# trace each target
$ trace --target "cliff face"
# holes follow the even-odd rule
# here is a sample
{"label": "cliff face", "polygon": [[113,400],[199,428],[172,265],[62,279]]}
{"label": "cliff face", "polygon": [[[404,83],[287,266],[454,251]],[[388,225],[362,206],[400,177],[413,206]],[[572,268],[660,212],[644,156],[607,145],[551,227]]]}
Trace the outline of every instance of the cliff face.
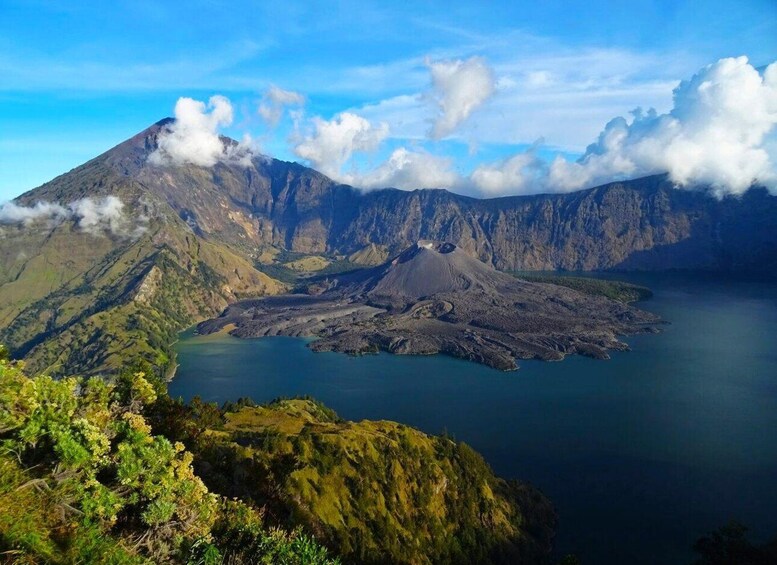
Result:
{"label": "cliff face", "polygon": [[777,273],[777,199],[762,189],[753,189],[742,197],[717,200],[703,191],[676,190],[664,175],[614,183],[570,194],[541,195],[479,200],[440,190],[403,191],[388,189],[365,192],[335,182],[302,165],[258,157],[248,167],[221,163],[213,167],[150,167],[144,158],[156,145],[159,126],[153,127],[95,160],[120,176],[130,177],[161,198],[196,231],[255,256],[257,248],[270,245],[296,252],[350,255],[377,246],[394,255],[420,239],[449,241],[501,270],[706,269]]}
{"label": "cliff face", "polygon": [[516,197],[487,200],[470,199],[442,191],[376,191],[360,197],[355,213],[345,222],[343,232],[332,232],[329,241],[329,250],[343,252],[372,243],[386,245],[394,253],[420,239],[448,240],[502,270],[706,269],[719,270],[750,270],[777,273],[777,199],[761,189],[753,189],[741,198],[727,198],[721,201],[702,193],[675,189],[662,175],[607,185],[571,194]]}
{"label": "cliff face", "polygon": [[213,238],[254,257],[258,249],[270,245],[296,252],[350,255],[378,245],[392,255],[421,239],[449,241],[502,270],[704,269],[717,270],[743,270],[777,273],[777,198],[760,189],[753,189],[740,198],[715,199],[703,191],[676,190],[664,175],[614,183],[569,194],[540,195],[478,200],[439,190],[404,191],[388,189],[365,192],[337,183],[310,168],[269,158],[255,158],[249,166],[220,163],[210,169],[192,166],[158,167],[147,164],[146,156],[156,147],[159,123],[89,163],[26,195],[20,200],[30,202],[41,199],[61,200],[64,194],[89,194],[94,191],[78,181],[85,169],[101,169],[114,178],[130,180],[163,201],[198,234]]}
{"label": "cliff face", "polygon": [[[339,255],[377,263],[422,239],[452,242],[468,253],[502,270],[701,269],[757,272],[777,276],[777,198],[756,187],[740,198],[715,199],[702,191],[677,190],[661,175],[560,195],[545,195],[479,200],[440,190],[403,191],[388,189],[365,192],[338,183],[302,165],[257,156],[247,164],[221,163],[209,168],[193,166],[153,166],[147,158],[155,149],[164,120],[95,159],[17,198],[17,204],[30,206],[43,200],[69,206],[83,198],[120,200],[126,221],[123,234],[91,235],[75,218],[0,226],[0,337],[16,354],[35,360],[35,367],[56,372],[110,367],[112,362],[97,355],[108,341],[119,350],[126,334],[161,325],[159,319],[138,323],[135,315],[115,308],[156,302],[166,337],[185,324],[213,315],[235,299],[280,291],[281,287],[254,268],[256,259],[281,249],[294,252]],[[156,346],[141,355],[148,362],[163,350]]]}

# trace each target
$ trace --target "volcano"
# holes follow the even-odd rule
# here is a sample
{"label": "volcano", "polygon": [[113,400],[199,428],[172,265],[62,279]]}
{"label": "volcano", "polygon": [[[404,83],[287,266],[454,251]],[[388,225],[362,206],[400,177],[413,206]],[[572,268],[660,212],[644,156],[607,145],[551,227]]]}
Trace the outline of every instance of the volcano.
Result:
{"label": "volcano", "polygon": [[560,360],[571,353],[606,359],[610,350],[623,350],[628,348],[617,336],[658,330],[659,318],[625,303],[600,296],[590,296],[559,285],[525,281],[501,272],[467,254],[452,243],[420,240],[382,265],[322,281],[314,287],[313,294],[292,294],[245,301],[232,305],[218,318],[201,323],[198,328],[199,333],[213,333],[227,328],[237,337],[256,337],[278,335],[319,338],[310,345],[315,351],[336,351],[353,354],[385,351],[397,354],[445,354],[482,363],[501,370],[517,369],[519,359]]}
{"label": "volcano", "polygon": [[[539,300],[542,293],[560,296],[572,316],[585,311],[580,298],[515,286],[493,270],[553,271],[697,269],[777,277],[777,198],[758,186],[737,198],[717,199],[706,190],[677,190],[664,174],[614,183],[572,193],[477,199],[434,189],[403,191],[390,188],[365,191],[333,181],[314,169],[256,154],[249,159],[225,159],[211,166],[161,164],[151,159],[173,120],[164,119],[101,155],[14,200],[29,218],[0,214],[0,342],[31,369],[56,376],[112,374],[129,362],[175,370],[173,343],[179,330],[216,315],[238,300],[285,292],[288,281],[274,280],[266,266],[277,254],[312,255],[373,265],[391,259],[363,272],[324,281],[306,301],[325,301],[336,296],[356,309],[352,316],[392,317],[393,322],[421,298],[448,295],[471,301],[442,316],[413,319],[412,328],[426,323],[433,330],[452,317],[463,316],[459,328],[484,336],[495,315],[465,319],[474,307],[484,310],[489,299],[534,326],[503,325],[517,337],[506,339],[504,366],[510,366],[511,355],[551,358],[575,351],[604,356],[608,347],[622,347],[608,337],[634,329],[606,308],[603,323],[582,319],[564,325],[559,303]],[[386,327],[365,342],[361,338],[335,345],[324,332],[314,347],[371,348],[418,351],[457,350],[448,338],[427,340],[409,328],[407,337]],[[84,213],[112,213],[107,222],[93,223]],[[222,138],[225,148],[238,146],[234,140]],[[594,338],[594,328],[605,328],[601,338]],[[538,338],[557,327],[561,334]],[[41,216],[44,210],[59,210],[58,215]],[[560,336],[582,336],[566,342]]]}

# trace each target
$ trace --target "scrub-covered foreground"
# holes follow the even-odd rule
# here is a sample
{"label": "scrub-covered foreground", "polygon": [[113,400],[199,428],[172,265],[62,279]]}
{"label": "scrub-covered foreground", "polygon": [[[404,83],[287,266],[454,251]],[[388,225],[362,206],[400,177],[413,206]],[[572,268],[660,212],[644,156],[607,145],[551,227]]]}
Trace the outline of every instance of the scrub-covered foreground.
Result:
{"label": "scrub-covered foreground", "polygon": [[480,456],[463,444],[391,422],[346,422],[315,401],[298,399],[257,406],[248,401],[219,408],[196,399],[187,405],[168,397],[161,382],[129,369],[111,383],[97,377],[56,379],[25,375],[23,364],[0,358],[0,553],[18,563],[337,563],[402,563],[473,562],[548,563],[555,516],[548,501],[532,487],[496,478]]}

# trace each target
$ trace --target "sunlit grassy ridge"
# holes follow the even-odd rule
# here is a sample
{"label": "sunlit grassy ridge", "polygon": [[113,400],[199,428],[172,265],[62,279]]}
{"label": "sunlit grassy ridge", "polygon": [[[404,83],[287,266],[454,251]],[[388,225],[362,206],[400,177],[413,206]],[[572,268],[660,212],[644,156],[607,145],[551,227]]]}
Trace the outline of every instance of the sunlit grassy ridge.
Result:
{"label": "sunlit grassy ridge", "polygon": [[434,437],[392,422],[346,422],[322,404],[308,399],[281,400],[262,407],[245,400],[222,408],[196,400],[188,404],[169,398],[161,380],[128,368],[111,382],[97,377],[53,379],[42,375],[26,376],[23,363],[9,361],[5,350],[0,351],[0,553],[19,563],[334,563],[332,553],[351,563],[547,563],[555,517],[549,502],[531,487],[498,479],[475,451],[446,437]]}
{"label": "sunlit grassy ridge", "polygon": [[[207,463],[201,476],[217,493],[245,497],[266,506],[268,512],[282,523],[303,524],[350,563],[547,563],[555,517],[549,502],[529,486],[496,478],[484,460],[469,447],[445,437],[430,436],[406,426],[388,421],[349,422],[340,420],[332,411],[309,399],[281,400],[266,406],[228,406],[222,427],[199,437],[199,459]],[[255,477],[271,477],[266,481],[257,481]]]}

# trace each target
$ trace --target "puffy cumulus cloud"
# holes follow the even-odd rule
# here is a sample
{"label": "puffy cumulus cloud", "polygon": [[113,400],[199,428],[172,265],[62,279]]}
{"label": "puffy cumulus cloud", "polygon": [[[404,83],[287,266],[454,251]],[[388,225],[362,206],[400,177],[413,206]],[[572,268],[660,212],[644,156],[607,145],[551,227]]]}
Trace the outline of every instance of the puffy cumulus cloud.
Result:
{"label": "puffy cumulus cloud", "polygon": [[484,196],[499,196],[507,194],[525,193],[538,193],[548,190],[547,181],[548,168],[547,163],[538,157],[536,153],[538,143],[531,149],[495,163],[483,164],[474,169],[469,178],[469,184],[474,185]]}
{"label": "puffy cumulus cloud", "polygon": [[363,117],[349,112],[344,112],[327,121],[317,117],[313,118],[313,133],[304,137],[294,150],[298,156],[309,161],[316,168],[334,178],[341,179],[341,170],[343,165],[356,152],[372,151],[378,148],[381,142],[388,136],[389,129],[385,122],[375,126]]}
{"label": "puffy cumulus cloud", "polygon": [[423,188],[452,188],[459,184],[459,177],[452,169],[452,159],[437,156],[424,152],[412,152],[403,147],[394,150],[386,161],[374,169],[364,174],[354,174],[347,177],[346,181],[354,185],[365,188],[393,187],[408,190]]}
{"label": "puffy cumulus cloud", "polygon": [[109,234],[121,237],[140,237],[147,229],[148,216],[140,216],[134,221],[128,218],[124,211],[124,203],[114,195],[96,198],[83,198],[65,205],[43,201],[38,202],[31,206],[23,206],[10,201],[0,206],[0,224],[19,224],[28,227],[37,222],[46,222],[49,226],[58,224],[66,220],[73,220],[81,230],[95,236]]}
{"label": "puffy cumulus cloud", "polygon": [[532,151],[521,153],[503,162],[480,166],[471,176],[472,183],[485,194],[501,194],[546,191],[571,191],[623,178],[631,178],[660,173],[668,173],[672,181],[681,187],[710,187],[715,195],[741,194],[755,183],[763,184],[777,193],[777,144],[773,135],[777,121],[777,63],[768,66],[761,75],[744,57],[723,59],[704,68],[674,89],[672,110],[664,114],[636,109],[629,120],[623,117],[614,118],[607,124],[594,143],[590,144],[581,158],[573,162],[558,156],[549,164],[539,160]]}
{"label": "puffy cumulus cloud", "polygon": [[439,107],[439,114],[433,124],[430,135],[433,139],[440,139],[450,134],[494,93],[496,81],[493,72],[482,57],[473,57],[466,60],[444,60],[434,62],[427,60],[426,64],[431,74],[433,89],[432,96]]}
{"label": "puffy cumulus cloud", "polygon": [[204,167],[211,167],[219,161],[245,163],[256,150],[252,145],[241,143],[238,147],[224,143],[219,134],[220,128],[230,125],[233,120],[233,106],[225,96],[217,95],[210,98],[207,105],[204,102],[185,97],[179,98],[175,106],[175,121],[159,135],[157,149],[149,155],[149,162],[158,165],[178,165],[191,164]]}
{"label": "puffy cumulus cloud", "polygon": [[777,124],[777,63],[768,66],[762,75],[743,57],[722,59],[702,69],[688,81],[684,81],[674,90],[672,110],[666,114],[636,110],[630,122],[621,117],[611,120],[578,162],[570,163],[558,157],[551,165],[549,183],[562,189],[573,189],[622,177],[668,172],[672,180],[680,186],[709,185],[717,195],[742,193],[757,182],[777,191],[774,144],[770,138]]}
{"label": "puffy cumulus cloud", "polygon": [[275,127],[279,122],[286,107],[299,107],[305,105],[305,97],[300,93],[293,91],[282,89],[272,84],[264,94],[258,109],[259,114],[269,126]]}

